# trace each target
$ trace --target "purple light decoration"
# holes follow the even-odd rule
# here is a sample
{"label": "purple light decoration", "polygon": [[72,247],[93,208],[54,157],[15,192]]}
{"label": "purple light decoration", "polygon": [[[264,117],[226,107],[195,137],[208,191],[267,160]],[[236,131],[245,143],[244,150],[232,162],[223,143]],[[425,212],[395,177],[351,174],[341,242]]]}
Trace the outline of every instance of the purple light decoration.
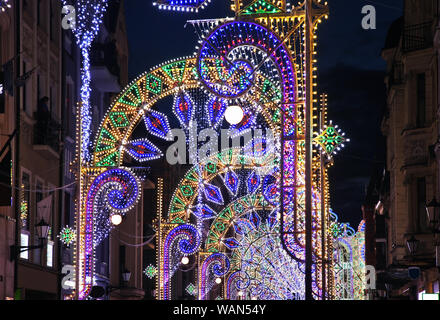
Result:
{"label": "purple light decoration", "polygon": [[208,283],[210,272],[212,272],[214,276],[219,277],[223,276],[229,271],[230,267],[230,262],[228,258],[224,254],[220,253],[213,253],[203,262],[201,270],[200,293],[200,299],[205,300],[207,299],[206,295],[209,287],[209,283]]}
{"label": "purple light decoration", "polygon": [[194,105],[194,104],[189,96],[185,93],[180,93],[175,96],[174,103],[174,112],[179,121],[184,128],[188,128],[193,115]]}
{"label": "purple light decoration", "polygon": [[207,205],[205,204],[201,204],[203,205],[199,205],[192,211],[195,216],[201,219],[208,219],[212,218],[216,216],[216,212]]}
{"label": "purple light decoration", "polygon": [[260,184],[261,180],[260,176],[254,171],[252,171],[248,177],[247,182],[248,193],[251,194],[253,194],[258,188]]}
{"label": "purple light decoration", "polygon": [[149,132],[154,135],[165,140],[169,140],[169,141],[173,139],[167,117],[163,114],[159,112],[151,110],[147,110],[144,115],[144,121]]}
{"label": "purple light decoration", "polygon": [[91,289],[92,284],[94,261],[94,248],[93,243],[94,233],[100,230],[94,230],[94,218],[97,214],[97,210],[95,204],[99,198],[104,197],[106,205],[112,212],[118,212],[122,214],[131,209],[135,204],[139,198],[140,192],[139,185],[136,179],[130,171],[118,168],[105,171],[95,178],[91,185],[86,198],[85,216],[80,219],[84,219],[82,224],[85,229],[81,231],[84,232],[84,266],[83,273],[79,275],[84,287],[79,293],[79,299],[85,299]]}
{"label": "purple light decoration", "polygon": [[164,242],[164,257],[163,284],[164,288],[163,294],[164,300],[170,300],[170,273],[172,272],[171,259],[171,249],[177,241],[178,246],[178,250],[182,253],[186,255],[190,255],[196,252],[200,245],[201,239],[196,227],[192,225],[188,224],[184,224],[176,227],[169,232]]}
{"label": "purple light decoration", "polygon": [[222,99],[217,98],[213,96],[208,102],[206,107],[207,109],[209,124],[214,127],[218,126],[218,125],[223,118],[226,110],[227,106],[226,102]]}
{"label": "purple light decoration", "polygon": [[146,139],[141,139],[133,141],[127,143],[124,147],[131,156],[139,162],[143,162],[159,158],[163,155],[159,148],[158,148]]}
{"label": "purple light decoration", "polygon": [[242,219],[238,219],[234,224],[234,226],[235,232],[241,235],[242,235],[246,234],[250,232],[250,230],[254,230],[255,227],[254,226],[248,219],[240,218]]}
{"label": "purple light decoration", "polygon": [[241,245],[240,244],[235,238],[226,238],[228,239],[223,239],[222,241],[226,247],[232,250],[237,248]]}
{"label": "purple light decoration", "polygon": [[232,295],[233,291],[238,290],[244,290],[249,287],[250,282],[250,278],[248,274],[244,271],[239,270],[230,275],[228,279],[227,286],[226,295],[226,299],[230,300],[233,299]]}
{"label": "purple light decoration", "polygon": [[227,188],[231,193],[231,194],[236,195],[238,190],[239,184],[239,178],[237,174],[232,170],[230,170],[225,174],[224,181],[225,185]]}
{"label": "purple light decoration", "polygon": [[204,192],[206,199],[214,203],[221,205],[223,205],[224,202],[222,194],[219,188],[213,185],[209,184],[205,184],[204,188]]}
{"label": "purple light decoration", "polygon": [[251,221],[257,230],[259,228],[261,220],[260,216],[254,211],[252,211],[249,215],[249,221]]}

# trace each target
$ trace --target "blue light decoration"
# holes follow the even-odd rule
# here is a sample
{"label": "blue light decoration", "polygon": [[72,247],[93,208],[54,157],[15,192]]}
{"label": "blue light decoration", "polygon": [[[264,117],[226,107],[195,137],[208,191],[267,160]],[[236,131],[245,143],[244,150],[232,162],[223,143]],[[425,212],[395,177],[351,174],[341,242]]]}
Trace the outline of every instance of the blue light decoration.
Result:
{"label": "blue light decoration", "polygon": [[225,245],[225,246],[231,250],[238,248],[240,245],[240,243],[234,238],[226,238],[228,239],[223,239],[222,241]]}
{"label": "blue light decoration", "polygon": [[232,170],[230,170],[226,172],[224,179],[224,183],[228,190],[232,195],[236,195],[238,190],[239,184],[240,181],[238,175]]}
{"label": "blue light decoration", "polygon": [[89,55],[91,46],[94,39],[98,34],[102,20],[107,8],[108,0],[62,0],[63,6],[72,5],[76,11],[76,16],[75,27],[72,31],[76,38],[76,42],[80,49],[82,57],[81,79],[82,83],[80,92],[81,98],[81,107],[79,116],[81,120],[81,151],[80,158],[81,162],[86,163],[90,161],[90,154],[89,150],[90,146],[91,124],[92,120],[90,105],[90,94],[91,90],[90,83],[91,79],[90,66],[90,59]]}
{"label": "blue light decoration", "polygon": [[253,194],[258,188],[260,184],[261,179],[259,175],[254,171],[252,171],[248,177],[247,182],[248,193],[251,194]]}
{"label": "blue light decoration", "polygon": [[173,109],[174,113],[178,119],[182,126],[182,127],[187,128],[189,127],[189,124],[193,116],[194,104],[194,103],[188,94],[182,92],[174,96],[174,107]]}
{"label": "blue light decoration", "polygon": [[79,242],[83,244],[81,250],[83,250],[82,257],[77,263],[80,265],[80,286],[78,296],[81,300],[86,298],[90,291],[92,286],[92,280],[95,257],[94,254],[95,249],[112,228],[109,217],[113,213],[118,213],[122,215],[132,209],[139,199],[141,193],[140,187],[140,183],[132,172],[127,168],[115,168],[103,172],[96,177],[91,184],[85,200],[85,214],[80,221],[81,229]]}
{"label": "blue light decoration", "polygon": [[171,141],[173,138],[171,133],[170,126],[168,121],[167,116],[159,112],[151,110],[147,110],[144,115],[144,121],[149,132],[154,135],[165,140]]}
{"label": "blue light decoration", "polygon": [[208,115],[209,124],[213,127],[217,127],[219,123],[220,123],[224,116],[227,106],[226,102],[222,99],[212,96],[210,100],[208,102],[206,106]]}
{"label": "blue light decoration", "polygon": [[249,221],[251,221],[257,230],[259,228],[261,220],[260,216],[254,211],[252,211],[249,215]]}
{"label": "blue light decoration", "polygon": [[201,273],[200,286],[200,299],[203,300],[208,299],[207,294],[210,288],[211,283],[214,278],[211,276],[217,277],[221,277],[225,275],[229,271],[230,267],[230,262],[227,256],[222,253],[214,253],[204,260],[202,265],[200,275]]}
{"label": "blue light decoration", "polygon": [[192,212],[197,218],[204,219],[209,219],[214,217],[217,215],[215,211],[206,204],[200,204],[195,207]]}
{"label": "blue light decoration", "polygon": [[255,227],[249,220],[244,218],[240,218],[234,223],[234,227],[235,231],[238,235],[243,235],[248,233],[252,230],[256,228]]}
{"label": "blue light decoration", "polygon": [[164,300],[169,300],[171,295],[170,290],[171,286],[170,285],[172,273],[175,267],[172,263],[173,256],[172,252],[177,243],[178,251],[186,255],[191,255],[195,253],[198,249],[200,245],[201,239],[199,232],[195,226],[190,224],[183,224],[176,227],[170,231],[165,239],[163,248],[164,248],[163,264],[164,266],[164,277],[163,281],[164,285]]}
{"label": "blue light decoration", "polygon": [[11,6],[8,2],[10,1],[8,0],[0,0],[0,10],[1,12],[5,12],[7,8],[8,9],[12,7]]}
{"label": "blue light decoration", "polygon": [[253,127],[255,127],[256,122],[256,118],[254,114],[251,110],[247,109],[244,109],[244,115],[242,121],[236,125],[231,125],[230,128],[231,134],[230,132],[231,137],[236,137],[241,135],[248,131]]}
{"label": "blue light decoration", "polygon": [[124,145],[124,148],[136,161],[141,162],[157,159],[163,156],[163,155],[159,148],[146,139],[141,139],[137,140],[130,141]]}
{"label": "blue light decoration", "polygon": [[164,10],[188,12],[198,12],[199,9],[203,9],[212,1],[210,0],[160,0],[156,2],[153,2],[153,5],[158,7],[159,9]]}
{"label": "blue light decoration", "polygon": [[204,187],[204,193],[206,198],[210,201],[217,204],[222,205],[224,204],[224,202],[222,194],[219,188],[216,186],[209,184],[205,184]]}

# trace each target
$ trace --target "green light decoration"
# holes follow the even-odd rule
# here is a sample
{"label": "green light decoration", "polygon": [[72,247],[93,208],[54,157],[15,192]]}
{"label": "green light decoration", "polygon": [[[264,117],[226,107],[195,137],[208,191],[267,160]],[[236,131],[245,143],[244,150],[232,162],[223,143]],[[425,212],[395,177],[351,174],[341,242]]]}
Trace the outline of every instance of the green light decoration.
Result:
{"label": "green light decoration", "polygon": [[147,266],[143,272],[147,277],[147,278],[152,279],[157,276],[158,269],[157,268],[157,267],[150,264],[150,265]]}
{"label": "green light decoration", "polygon": [[244,15],[259,14],[278,13],[282,11],[274,5],[263,0],[257,0],[244,9],[242,13]]}
{"label": "green light decoration", "polygon": [[67,246],[70,246],[70,244],[74,243],[76,239],[76,231],[72,228],[67,226],[63,228],[58,236],[58,237],[63,244]]}
{"label": "green light decoration", "polygon": [[186,291],[189,295],[196,296],[197,294],[197,290],[196,286],[192,283],[191,283],[186,287]]}
{"label": "green light decoration", "polygon": [[321,146],[323,153],[327,154],[328,158],[330,158],[332,154],[336,154],[336,151],[342,150],[340,148],[345,146],[344,143],[350,141],[350,139],[345,138],[345,134],[339,129],[337,125],[335,126],[330,122],[329,126],[325,126],[321,134],[314,138],[315,143]]}

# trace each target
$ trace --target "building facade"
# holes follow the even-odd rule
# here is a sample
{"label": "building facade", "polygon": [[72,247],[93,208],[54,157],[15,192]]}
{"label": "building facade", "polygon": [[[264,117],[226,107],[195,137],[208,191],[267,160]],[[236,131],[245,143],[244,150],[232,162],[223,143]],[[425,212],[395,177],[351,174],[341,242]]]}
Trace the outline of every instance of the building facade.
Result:
{"label": "building facade", "polygon": [[[61,25],[62,13],[61,0],[17,0],[10,1],[11,7],[0,13],[0,219],[0,299],[70,299],[72,291],[71,283],[65,283],[68,267],[74,263],[74,247],[66,245],[57,238],[64,227],[73,227],[75,222],[75,201],[77,194],[75,171],[77,103],[80,98],[81,79],[80,75],[81,57],[72,30],[63,30]],[[101,299],[116,298],[142,299],[142,262],[143,208],[139,205],[110,235],[96,250],[95,284],[106,289]],[[95,133],[112,101],[128,81],[128,48],[125,24],[124,1],[110,1],[102,26],[91,50],[91,63],[92,85],[91,102],[93,118],[92,129]],[[39,246],[41,243],[35,227],[42,219],[49,224],[48,240],[39,248],[24,251],[18,247]],[[120,279],[125,267],[132,272],[128,284]],[[122,287],[131,289],[122,293],[117,291]]]}
{"label": "building facade", "polygon": [[376,216],[383,220],[385,230],[376,233],[376,239],[381,239],[385,253],[382,261],[384,265],[379,267],[383,271],[379,279],[386,291],[388,298],[399,298],[418,299],[422,293],[438,292],[439,274],[435,259],[434,234],[430,227],[426,210],[426,204],[435,198],[439,199],[439,164],[434,150],[439,136],[439,112],[438,55],[434,43],[434,37],[438,22],[439,4],[437,0],[410,1],[405,0],[403,17],[391,25],[382,55],[387,64],[387,76],[385,80],[387,87],[387,106],[382,124],[382,131],[386,139],[386,160],[385,170],[380,178],[384,187],[377,195],[377,202],[374,208]]}

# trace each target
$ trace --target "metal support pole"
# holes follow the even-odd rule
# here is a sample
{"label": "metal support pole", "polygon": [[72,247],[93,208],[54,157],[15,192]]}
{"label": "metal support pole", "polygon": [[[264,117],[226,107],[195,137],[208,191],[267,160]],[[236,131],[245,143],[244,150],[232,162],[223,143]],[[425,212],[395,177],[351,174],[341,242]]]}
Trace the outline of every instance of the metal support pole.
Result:
{"label": "metal support pole", "polygon": [[[19,193],[20,179],[20,129],[21,121],[20,88],[15,85],[15,78],[20,75],[21,60],[20,53],[21,41],[20,0],[14,2],[15,6],[16,42],[16,66],[15,71],[13,74],[15,92],[16,124],[15,148],[14,167],[15,185],[14,192],[15,228],[15,246],[19,246],[20,240],[20,230],[21,226]],[[14,265],[14,297],[18,288],[18,259],[16,259]]]}
{"label": "metal support pole", "polygon": [[313,115],[312,68],[312,54],[313,50],[312,46],[313,40],[313,10],[312,6],[313,0],[305,0],[305,39],[306,87],[305,120],[305,204],[305,227],[306,231],[305,258],[305,296],[306,300],[313,300],[312,287],[312,213],[312,145]]}

